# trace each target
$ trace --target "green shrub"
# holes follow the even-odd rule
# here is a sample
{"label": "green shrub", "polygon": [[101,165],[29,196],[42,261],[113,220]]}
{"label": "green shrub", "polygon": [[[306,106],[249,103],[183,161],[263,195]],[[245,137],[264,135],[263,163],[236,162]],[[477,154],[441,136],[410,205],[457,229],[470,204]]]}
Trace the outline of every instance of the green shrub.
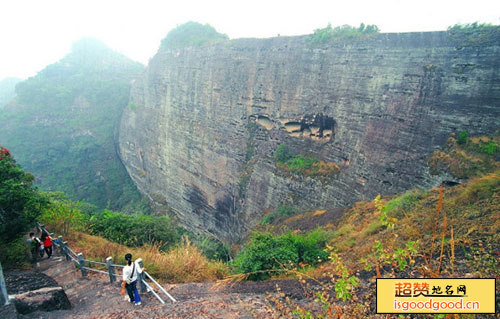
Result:
{"label": "green shrub", "polygon": [[73,202],[67,199],[65,194],[60,192],[54,192],[50,193],[45,193],[50,200],[50,202],[46,209],[42,210],[42,213],[39,218],[39,221],[49,226],[51,231],[59,233],[66,236],[70,230],[84,230],[86,225],[86,221],[89,215],[83,213],[80,209],[80,207],[91,210],[93,205],[86,205],[79,202]]}
{"label": "green shrub", "polygon": [[274,157],[276,161],[276,165],[283,170],[299,175],[314,176],[328,176],[340,170],[339,166],[332,162],[325,162],[311,156],[302,154],[295,154],[289,150],[284,144],[280,144],[274,152]]}
{"label": "green shrub", "polygon": [[285,165],[288,169],[292,171],[300,174],[305,172],[305,170],[313,168],[313,164],[318,162],[319,160],[315,158],[308,156],[301,155],[297,155],[297,156],[287,161]]}
{"label": "green shrub", "polygon": [[8,241],[8,243],[2,243],[0,246],[0,261],[4,270],[16,269],[23,268],[27,265],[30,257],[29,252],[29,248],[25,238],[21,236],[15,238]]}
{"label": "green shrub", "polygon": [[234,260],[233,265],[238,272],[247,273],[250,280],[259,280],[268,278],[274,271],[279,270],[297,267],[302,263],[313,265],[328,258],[328,254],[323,251],[326,241],[326,235],[324,231],[314,231],[302,236],[289,233],[284,235],[280,235],[276,236],[269,233],[255,233],[251,236],[249,241],[239,253]]}
{"label": "green shrub", "polygon": [[104,210],[94,215],[89,218],[88,227],[92,234],[98,235],[115,242],[126,245],[137,247],[145,244],[162,243],[165,247],[180,241],[180,233],[168,216],[135,216]]}
{"label": "green shrub", "polygon": [[465,191],[455,198],[455,201],[459,204],[468,205],[481,200],[491,198],[496,194],[500,193],[500,173],[496,171],[496,173],[489,175],[484,176],[475,182],[469,185]]}
{"label": "green shrub", "polygon": [[199,23],[191,21],[181,25],[170,31],[161,43],[161,48],[180,48],[188,46],[199,46],[211,44],[222,41],[227,40],[229,36],[217,32],[213,27],[207,24],[203,25]]}
{"label": "green shrub", "polygon": [[294,240],[298,251],[299,262],[311,265],[314,265],[320,262],[326,261],[328,258],[328,253],[323,250],[326,246],[327,239],[327,235],[325,231],[321,230],[315,230],[302,236],[297,235],[293,235]]}
{"label": "green shrub", "polygon": [[293,215],[298,213],[298,210],[295,208],[290,206],[282,205],[283,206],[279,206],[270,214],[265,216],[263,219],[261,223],[263,225],[271,223],[276,219],[280,217],[285,217]]}
{"label": "green shrub", "polygon": [[462,130],[459,134],[457,138],[457,143],[461,145],[465,144],[467,142],[468,134],[466,130]]}
{"label": "green shrub", "polygon": [[35,186],[33,186],[34,176],[23,171],[13,158],[8,150],[0,146],[0,243],[8,243],[14,238],[21,236],[29,229],[34,226],[36,219],[40,213],[40,209],[44,208],[48,202],[47,198],[38,192]]}
{"label": "green shrub", "polygon": [[498,43],[498,39],[500,35],[500,26],[483,23],[474,22],[469,24],[457,24],[448,28],[448,36],[451,42],[453,42],[457,48],[470,47],[482,47],[494,45]]}
{"label": "green shrub", "polygon": [[404,214],[403,215],[403,210],[408,211],[412,209],[416,204],[423,196],[422,192],[418,190],[410,191],[402,195],[395,198],[387,203],[383,208],[384,212],[388,214],[389,216],[398,218],[402,218]]}
{"label": "green shrub", "polygon": [[339,26],[332,28],[331,24],[328,24],[327,27],[320,29],[316,29],[309,39],[312,44],[321,44],[329,42],[333,42],[341,40],[353,40],[365,36],[377,33],[379,32],[379,28],[375,25],[366,25],[362,22],[358,28],[347,25]]}
{"label": "green shrub", "polygon": [[287,147],[283,144],[280,144],[277,148],[274,153],[274,157],[277,162],[282,165],[283,164],[289,160],[293,158],[294,154],[289,151]]}
{"label": "green shrub", "polygon": [[271,274],[268,270],[275,270],[297,265],[298,263],[298,252],[294,242],[290,236],[280,236],[276,237],[269,233],[257,233],[251,236],[250,240],[238,254],[233,263],[236,269],[240,272],[249,274],[248,278],[251,280],[260,280],[268,278]]}
{"label": "green shrub", "polygon": [[375,220],[366,227],[363,231],[362,237],[364,237],[372,235],[384,229],[384,226],[381,220]]}
{"label": "green shrub", "polygon": [[480,146],[480,152],[485,153],[489,155],[493,155],[500,152],[500,148],[492,141],[491,141],[488,143]]}
{"label": "green shrub", "polygon": [[209,259],[214,260],[220,260],[226,262],[230,260],[230,253],[228,247],[222,242],[213,237],[205,235],[199,236],[194,236],[192,241],[194,245],[196,245],[201,251],[203,255]]}

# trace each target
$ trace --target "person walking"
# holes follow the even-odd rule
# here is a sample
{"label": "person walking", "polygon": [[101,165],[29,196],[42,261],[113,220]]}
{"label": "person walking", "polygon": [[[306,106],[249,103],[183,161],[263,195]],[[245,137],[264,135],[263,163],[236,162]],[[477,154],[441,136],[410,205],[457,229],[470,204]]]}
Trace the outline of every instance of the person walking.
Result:
{"label": "person walking", "polygon": [[141,305],[141,299],[139,293],[137,289],[137,284],[138,274],[142,273],[146,268],[141,268],[137,261],[132,262],[132,256],[129,252],[125,255],[125,259],[127,263],[123,270],[122,285],[121,294],[124,294],[126,290],[130,299],[130,302],[135,304],[137,306]]}
{"label": "person walking", "polygon": [[33,264],[34,263],[36,262],[39,248],[38,249],[39,245],[40,242],[38,238],[36,238],[34,232],[30,232],[29,236],[31,237],[27,240],[30,252],[30,259]]}
{"label": "person walking", "polygon": [[43,241],[44,249],[47,254],[48,258],[50,258],[52,254],[52,248],[53,244],[52,239],[49,234],[45,234],[45,237]]}

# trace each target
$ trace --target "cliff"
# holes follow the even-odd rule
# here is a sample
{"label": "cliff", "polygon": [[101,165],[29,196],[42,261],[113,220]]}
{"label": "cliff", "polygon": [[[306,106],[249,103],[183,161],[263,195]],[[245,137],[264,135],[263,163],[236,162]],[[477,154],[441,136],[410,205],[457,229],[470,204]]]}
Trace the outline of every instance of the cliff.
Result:
{"label": "cliff", "polygon": [[[210,232],[228,242],[238,241],[268,211],[285,204],[304,208],[343,207],[360,200],[370,200],[378,194],[392,194],[416,187],[433,187],[449,176],[430,175],[428,164],[429,155],[446,142],[451,133],[466,129],[470,134],[490,133],[499,127],[500,107],[499,41],[489,46],[456,48],[444,32],[423,33],[380,34],[363,41],[333,44],[314,47],[309,44],[307,36],[232,40],[201,48],[161,49],[151,61],[142,78],[133,84],[129,105],[124,111],[119,131],[119,152],[126,169],[140,191],[159,205],[168,205],[188,228]],[[340,171],[332,176],[319,178],[286,172],[276,166],[272,154],[279,144],[284,144],[295,153],[303,153],[340,166]]]}

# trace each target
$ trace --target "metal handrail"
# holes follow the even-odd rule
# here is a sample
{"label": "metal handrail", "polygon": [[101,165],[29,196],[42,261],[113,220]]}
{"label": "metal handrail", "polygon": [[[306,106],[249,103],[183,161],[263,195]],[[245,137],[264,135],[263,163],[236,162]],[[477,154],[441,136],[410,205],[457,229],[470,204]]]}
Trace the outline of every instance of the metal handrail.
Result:
{"label": "metal handrail", "polygon": [[95,269],[88,267],[84,267],[84,269],[91,271],[92,271],[105,274],[108,275],[108,272],[103,271]]}
{"label": "metal handrail", "polygon": [[107,266],[107,263],[101,262],[90,260],[84,259],[85,262],[98,264],[100,265]]}
{"label": "metal handrail", "polygon": [[150,285],[143,280],[143,282],[149,290],[150,291],[151,291],[156,298],[163,304],[165,304],[165,301],[154,291]]}
{"label": "metal handrail", "polygon": [[[176,302],[176,299],[169,294],[161,285],[157,282],[145,271],[144,272],[145,274],[158,288],[172,300],[172,302]],[[145,282],[144,279],[143,282]]]}
{"label": "metal handrail", "polygon": [[70,253],[71,252],[74,256],[78,256],[78,254],[73,251],[69,246],[66,246],[66,247]]}
{"label": "metal handrail", "polygon": [[[76,265],[80,265],[80,261],[74,257],[78,258],[78,254],[76,254],[66,243],[65,245],[59,244],[54,241],[54,245],[65,247],[71,254],[67,254],[70,258]],[[169,297],[172,302],[176,302],[176,299],[169,294],[157,281],[153,279],[151,275],[145,271],[144,272],[145,276],[155,284],[163,293]],[[83,269],[112,276],[117,277],[121,277],[121,275],[116,274],[96,269],[90,267],[82,266]],[[142,281],[147,288],[162,304],[166,303],[143,278]],[[105,266],[109,265],[107,263],[96,261],[83,259],[83,265],[86,261],[88,263],[92,263]],[[38,224],[37,227],[43,232],[49,233],[43,225]],[[115,264],[110,264],[109,266],[114,267],[124,268],[126,266]]]}
{"label": "metal handrail", "polygon": [[79,264],[79,261],[71,255],[68,256],[73,260],[71,261],[76,262],[74,263]]}

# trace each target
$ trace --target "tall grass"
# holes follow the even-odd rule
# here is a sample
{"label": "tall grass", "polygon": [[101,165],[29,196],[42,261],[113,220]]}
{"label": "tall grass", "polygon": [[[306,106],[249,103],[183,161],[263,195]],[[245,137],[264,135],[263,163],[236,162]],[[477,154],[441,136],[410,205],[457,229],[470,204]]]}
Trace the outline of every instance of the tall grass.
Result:
{"label": "tall grass", "polygon": [[73,232],[66,239],[70,247],[77,253],[83,253],[85,259],[100,261],[104,261],[107,257],[111,256],[115,264],[125,264],[124,255],[127,253],[132,253],[134,259],[142,258],[145,266],[150,274],[154,277],[165,283],[179,283],[213,281],[222,279],[229,274],[229,268],[223,263],[219,261],[211,261],[205,257],[197,247],[192,244],[185,235],[180,243],[166,252],[161,251],[161,244],[146,245],[141,247],[133,248],[111,242],[100,237],[78,232]]}

